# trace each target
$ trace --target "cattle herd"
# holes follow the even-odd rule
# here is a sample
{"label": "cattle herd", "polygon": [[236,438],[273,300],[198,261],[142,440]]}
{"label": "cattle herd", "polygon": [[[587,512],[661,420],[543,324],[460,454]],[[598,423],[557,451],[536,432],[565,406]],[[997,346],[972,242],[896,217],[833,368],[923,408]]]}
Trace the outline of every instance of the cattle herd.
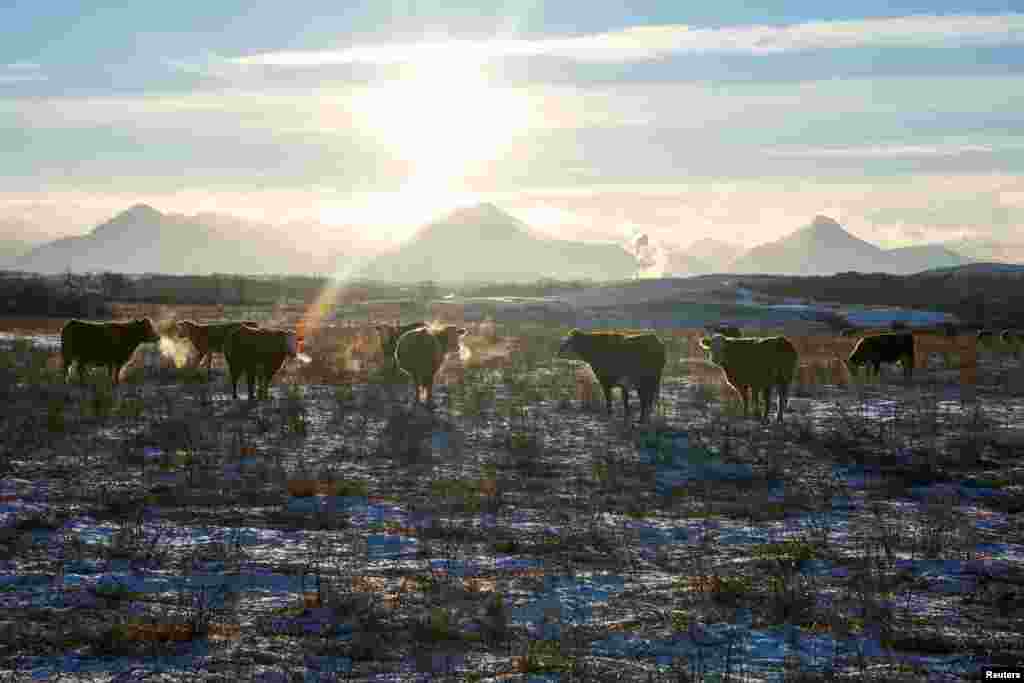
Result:
{"label": "cattle herd", "polygon": [[[628,392],[634,388],[640,397],[640,422],[648,421],[659,390],[667,358],[665,344],[654,334],[629,334],[613,332],[589,332],[573,329],[560,344],[559,355],[580,358],[590,366],[604,393],[608,414],[612,414],[612,388],[620,387],[626,421],[630,419]],[[268,397],[271,380],[287,359],[297,356],[299,345],[295,332],[261,327],[255,320],[201,324],[186,320],[174,324],[175,333],[195,347],[200,365],[206,359],[208,379],[213,352],[224,354],[235,399],[240,378],[248,377],[248,399]],[[762,421],[768,420],[772,390],[778,391],[778,419],[781,423],[787,405],[788,389],[798,365],[798,353],[786,337],[744,337],[736,326],[710,327],[711,336],[701,338],[699,344],[709,360],[721,369],[728,385],[740,396],[747,416],[752,391],[754,402],[763,401]],[[74,319],[64,325],[61,335],[61,351],[65,380],[75,362],[81,383],[86,365],[105,366],[115,386],[121,370],[140,344],[160,342],[160,336],[149,317],[125,322],[89,322]],[[385,325],[376,327],[385,356],[414,383],[413,403],[433,404],[433,382],[447,354],[458,353],[467,330],[453,325],[435,325],[421,321],[404,325]],[[900,363],[907,380],[914,370],[914,336],[908,331],[863,334],[845,361],[851,375],[856,376],[861,368],[878,376],[882,363]],[[1005,329],[998,337],[1006,345],[1019,345],[1024,339],[1020,332]],[[978,332],[979,341],[995,336],[989,331]]]}

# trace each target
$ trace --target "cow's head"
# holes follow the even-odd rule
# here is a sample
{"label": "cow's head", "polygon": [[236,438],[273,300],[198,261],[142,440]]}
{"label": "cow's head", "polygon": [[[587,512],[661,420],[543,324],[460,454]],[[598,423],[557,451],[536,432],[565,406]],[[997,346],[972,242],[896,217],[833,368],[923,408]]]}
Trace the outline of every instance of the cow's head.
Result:
{"label": "cow's head", "polygon": [[135,329],[139,330],[142,343],[153,342],[157,342],[161,339],[151,319],[147,317],[134,320],[133,325]]}
{"label": "cow's head", "polygon": [[299,353],[297,333],[288,331],[284,334],[285,342],[288,355],[292,357],[296,356]]}
{"label": "cow's head", "polygon": [[579,350],[577,345],[582,337],[582,333],[577,329],[573,328],[569,333],[561,342],[557,355],[561,357],[571,357],[578,356]]}
{"label": "cow's head", "polygon": [[699,342],[700,348],[704,351],[706,359],[714,363],[721,364],[723,359],[725,340],[725,336],[717,332],[709,338],[702,338]]}
{"label": "cow's head", "polygon": [[182,321],[178,321],[174,323],[174,334],[180,338],[188,338],[190,329],[196,324],[189,320],[184,320]]}
{"label": "cow's head", "polygon": [[854,349],[854,350],[844,362],[844,364],[847,370],[852,377],[857,378],[860,368],[866,364],[866,360],[858,347]]}
{"label": "cow's head", "polygon": [[445,325],[437,337],[442,346],[444,353],[461,353],[461,338],[466,335],[468,331],[466,328],[460,328],[454,325]]}
{"label": "cow's head", "polygon": [[376,326],[376,331],[381,341],[382,345],[386,350],[389,345],[393,345],[397,340],[395,339],[399,327],[385,324]]}

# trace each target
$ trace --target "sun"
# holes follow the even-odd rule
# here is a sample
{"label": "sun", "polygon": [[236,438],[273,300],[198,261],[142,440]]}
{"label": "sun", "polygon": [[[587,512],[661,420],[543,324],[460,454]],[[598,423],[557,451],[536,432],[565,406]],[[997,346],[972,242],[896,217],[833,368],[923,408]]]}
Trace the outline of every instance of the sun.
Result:
{"label": "sun", "polygon": [[455,191],[467,177],[484,172],[487,164],[500,157],[514,137],[528,126],[529,106],[527,98],[518,89],[494,85],[480,62],[459,58],[458,52],[453,49],[430,57],[406,68],[400,78],[367,87],[356,96],[353,105],[354,119],[359,127],[410,165],[409,184],[422,193],[427,188],[447,187]]}

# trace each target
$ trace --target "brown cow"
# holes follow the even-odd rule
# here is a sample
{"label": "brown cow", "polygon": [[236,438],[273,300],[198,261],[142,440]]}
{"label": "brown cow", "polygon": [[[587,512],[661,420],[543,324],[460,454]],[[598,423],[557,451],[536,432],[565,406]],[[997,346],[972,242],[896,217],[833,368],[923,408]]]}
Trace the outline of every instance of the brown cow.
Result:
{"label": "brown cow", "polygon": [[232,397],[237,399],[237,385],[241,375],[246,375],[248,383],[248,397],[250,401],[254,399],[253,384],[259,398],[268,398],[271,379],[288,358],[297,355],[297,338],[295,333],[287,330],[277,330],[240,325],[225,339],[224,354],[227,361],[232,388]]}
{"label": "brown cow", "polygon": [[206,359],[208,378],[211,370],[213,353],[224,353],[224,345],[229,334],[242,325],[253,327],[259,327],[258,322],[254,321],[227,322],[200,324],[190,320],[185,320],[176,323],[175,330],[178,336],[189,340],[198,353],[197,365],[201,366],[204,359]]}
{"label": "brown cow", "polygon": [[409,330],[398,339],[395,352],[396,366],[413,380],[415,387],[414,404],[419,403],[421,394],[425,390],[427,404],[433,404],[432,392],[434,379],[444,360],[446,354],[459,352],[461,348],[461,338],[466,335],[467,330],[453,325],[448,325],[441,327],[430,326]]}

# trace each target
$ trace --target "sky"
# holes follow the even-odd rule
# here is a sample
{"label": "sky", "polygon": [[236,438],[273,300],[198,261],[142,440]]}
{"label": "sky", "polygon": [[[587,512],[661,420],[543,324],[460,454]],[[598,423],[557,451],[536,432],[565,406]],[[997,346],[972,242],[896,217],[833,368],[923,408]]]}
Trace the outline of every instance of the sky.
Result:
{"label": "sky", "polygon": [[1024,242],[1024,11],[1017,0],[966,2],[908,0],[843,3],[719,0],[713,3],[643,0],[628,3],[587,0],[481,2],[184,0],[166,4],[9,1],[0,4],[0,218],[48,235],[81,233],[139,201],[172,212],[217,211],[265,221],[309,220],[355,227],[378,240],[399,240],[453,208],[489,200],[544,232],[569,238],[618,239],[643,231],[664,243],[683,246],[705,236],[749,246],[780,238],[825,213],[865,240],[891,247],[969,237]]}

